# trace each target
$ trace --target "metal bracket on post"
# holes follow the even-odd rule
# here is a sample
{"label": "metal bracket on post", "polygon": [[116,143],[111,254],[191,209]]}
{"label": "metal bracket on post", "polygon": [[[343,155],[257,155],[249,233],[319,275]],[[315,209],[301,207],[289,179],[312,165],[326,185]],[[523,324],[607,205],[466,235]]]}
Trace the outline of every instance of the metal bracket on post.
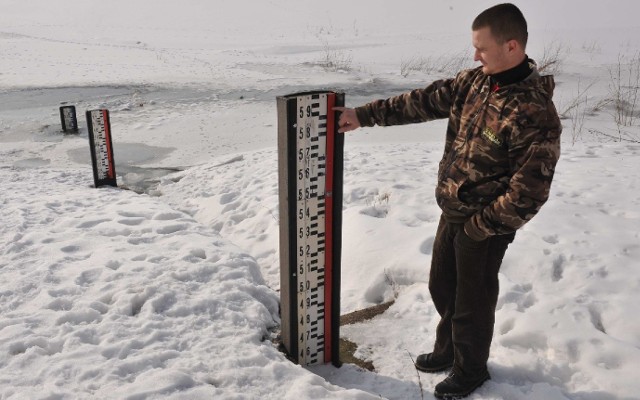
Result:
{"label": "metal bracket on post", "polygon": [[333,106],[344,106],[344,93],[318,91],[294,94],[277,98],[280,233],[281,313],[283,345],[291,358],[302,365],[329,363],[339,366],[340,275],[342,210],[343,162],[344,136],[338,133],[337,122]]}

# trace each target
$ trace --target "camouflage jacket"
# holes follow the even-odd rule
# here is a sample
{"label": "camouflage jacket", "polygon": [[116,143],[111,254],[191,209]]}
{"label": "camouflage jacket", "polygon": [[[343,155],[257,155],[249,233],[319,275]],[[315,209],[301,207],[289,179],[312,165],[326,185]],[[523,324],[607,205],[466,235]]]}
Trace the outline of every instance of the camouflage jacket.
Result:
{"label": "camouflage jacket", "polygon": [[536,70],[523,81],[492,90],[490,78],[479,68],[460,72],[454,79],[439,80],[422,89],[418,89],[386,100],[378,100],[355,109],[361,126],[408,124],[449,117],[443,158],[439,165],[436,199],[446,219],[451,222],[465,223],[465,230],[472,239],[481,240],[489,236],[510,233],[521,227],[535,215],[548,198],[556,164],[560,155],[560,136],[562,128],[552,98],[555,83],[552,76],[540,76]]}

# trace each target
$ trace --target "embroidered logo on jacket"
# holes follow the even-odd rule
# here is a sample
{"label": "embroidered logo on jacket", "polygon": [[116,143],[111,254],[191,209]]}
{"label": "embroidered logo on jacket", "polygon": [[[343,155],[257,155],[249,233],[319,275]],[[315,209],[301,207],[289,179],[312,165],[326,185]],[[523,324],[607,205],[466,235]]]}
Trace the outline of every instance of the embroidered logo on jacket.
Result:
{"label": "embroidered logo on jacket", "polygon": [[487,127],[485,127],[482,132],[481,134],[485,139],[494,144],[498,146],[502,146],[503,142],[503,141],[491,128]]}

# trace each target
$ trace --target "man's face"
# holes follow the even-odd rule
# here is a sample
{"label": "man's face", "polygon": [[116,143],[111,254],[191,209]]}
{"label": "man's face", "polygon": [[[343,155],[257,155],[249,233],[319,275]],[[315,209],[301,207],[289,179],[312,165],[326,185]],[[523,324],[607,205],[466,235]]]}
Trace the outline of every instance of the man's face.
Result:
{"label": "man's face", "polygon": [[478,61],[482,64],[484,73],[488,75],[492,75],[506,70],[510,68],[510,61],[508,57],[509,53],[509,42],[499,44],[493,36],[489,27],[485,27],[472,31],[472,43],[475,49],[474,57],[474,61]]}

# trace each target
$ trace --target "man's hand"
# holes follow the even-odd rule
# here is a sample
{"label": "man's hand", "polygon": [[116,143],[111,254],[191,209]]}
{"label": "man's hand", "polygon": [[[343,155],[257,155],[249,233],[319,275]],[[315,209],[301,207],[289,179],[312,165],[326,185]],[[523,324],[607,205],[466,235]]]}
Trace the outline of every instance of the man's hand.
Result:
{"label": "man's hand", "polygon": [[361,126],[356,114],[355,109],[351,108],[341,107],[333,107],[333,111],[341,112],[341,114],[338,121],[339,127],[338,133],[343,133],[357,129]]}

